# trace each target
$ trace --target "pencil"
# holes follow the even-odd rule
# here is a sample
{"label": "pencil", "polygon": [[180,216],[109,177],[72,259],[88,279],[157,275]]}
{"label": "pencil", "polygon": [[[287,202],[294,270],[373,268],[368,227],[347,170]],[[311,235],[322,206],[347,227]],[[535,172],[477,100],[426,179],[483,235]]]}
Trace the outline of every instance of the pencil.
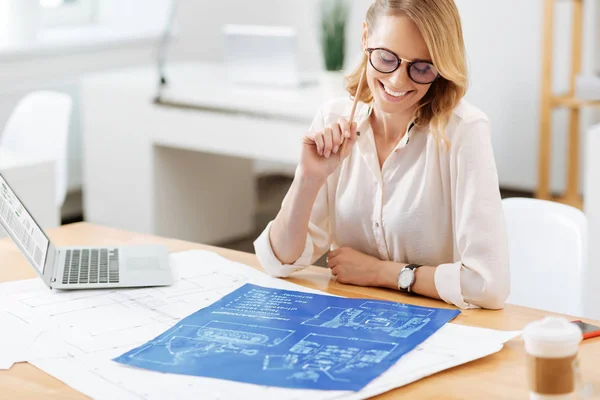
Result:
{"label": "pencil", "polygon": [[[366,65],[362,71],[359,81],[352,108],[349,120],[350,128],[353,122],[358,101],[360,92],[361,94],[363,84],[365,79]],[[338,154],[341,161],[345,149],[346,143],[348,138],[343,137],[343,142],[340,149]]]}

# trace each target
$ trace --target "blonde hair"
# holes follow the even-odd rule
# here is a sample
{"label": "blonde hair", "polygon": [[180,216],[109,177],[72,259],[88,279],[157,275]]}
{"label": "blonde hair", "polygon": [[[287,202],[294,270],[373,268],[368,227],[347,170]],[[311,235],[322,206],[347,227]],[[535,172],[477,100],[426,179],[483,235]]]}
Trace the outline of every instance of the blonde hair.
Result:
{"label": "blonde hair", "polygon": [[[465,94],[468,86],[468,80],[462,29],[459,13],[453,0],[375,0],[368,10],[366,17],[366,22],[369,33],[373,31],[380,16],[393,16],[404,15],[411,19],[419,29],[427,46],[433,62],[440,74],[421,101],[415,113],[415,121],[418,126],[425,126],[431,124],[432,131],[438,140],[443,139],[446,145],[450,145],[444,134],[445,128],[454,109]],[[368,62],[368,56],[365,54],[360,65],[356,70],[346,77],[346,88],[352,97],[358,96],[360,101],[367,103],[373,102],[373,97],[368,85],[363,85],[361,93],[357,93],[358,85],[361,73]]]}

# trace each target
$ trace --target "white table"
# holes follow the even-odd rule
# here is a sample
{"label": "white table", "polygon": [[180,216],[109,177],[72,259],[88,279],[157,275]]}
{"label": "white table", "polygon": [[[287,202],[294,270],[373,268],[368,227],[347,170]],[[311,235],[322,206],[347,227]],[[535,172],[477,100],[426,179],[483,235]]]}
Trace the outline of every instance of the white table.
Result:
{"label": "white table", "polygon": [[[44,229],[60,226],[60,208],[55,205],[55,161],[47,159],[0,149],[0,172],[34,218]],[[6,236],[6,232],[0,227],[0,237]]]}
{"label": "white table", "polygon": [[167,68],[169,87],[162,99],[183,105],[194,104],[194,109],[153,104],[158,80],[154,67],[121,70],[84,76],[81,82],[83,121],[84,214],[87,221],[133,231],[215,244],[254,232],[255,187],[253,160],[262,160],[294,164],[298,162],[301,135],[307,130],[318,108],[325,99],[317,86],[295,89],[259,88],[240,88],[229,84],[224,69],[218,64],[186,64]]}

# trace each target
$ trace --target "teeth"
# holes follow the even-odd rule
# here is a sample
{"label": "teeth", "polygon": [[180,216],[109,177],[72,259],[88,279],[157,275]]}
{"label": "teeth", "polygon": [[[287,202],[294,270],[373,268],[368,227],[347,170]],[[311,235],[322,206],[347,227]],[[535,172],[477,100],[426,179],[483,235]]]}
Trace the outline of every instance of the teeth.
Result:
{"label": "teeth", "polygon": [[385,91],[390,95],[396,97],[401,97],[408,93],[408,91],[402,92],[394,92],[389,89],[384,85],[383,86]]}

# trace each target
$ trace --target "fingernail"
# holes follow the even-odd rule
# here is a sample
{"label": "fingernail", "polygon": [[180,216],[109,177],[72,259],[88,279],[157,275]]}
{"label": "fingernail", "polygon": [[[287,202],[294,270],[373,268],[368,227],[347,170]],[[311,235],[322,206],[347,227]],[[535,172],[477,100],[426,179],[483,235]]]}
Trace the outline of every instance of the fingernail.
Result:
{"label": "fingernail", "polygon": [[329,158],[330,155],[330,151],[327,151],[325,155],[326,158]]}
{"label": "fingernail", "polygon": [[339,148],[338,146],[335,146],[333,150],[333,153],[337,153]]}
{"label": "fingernail", "polygon": [[350,132],[349,131],[345,131],[345,134],[344,134],[346,138],[350,138],[351,136]]}

